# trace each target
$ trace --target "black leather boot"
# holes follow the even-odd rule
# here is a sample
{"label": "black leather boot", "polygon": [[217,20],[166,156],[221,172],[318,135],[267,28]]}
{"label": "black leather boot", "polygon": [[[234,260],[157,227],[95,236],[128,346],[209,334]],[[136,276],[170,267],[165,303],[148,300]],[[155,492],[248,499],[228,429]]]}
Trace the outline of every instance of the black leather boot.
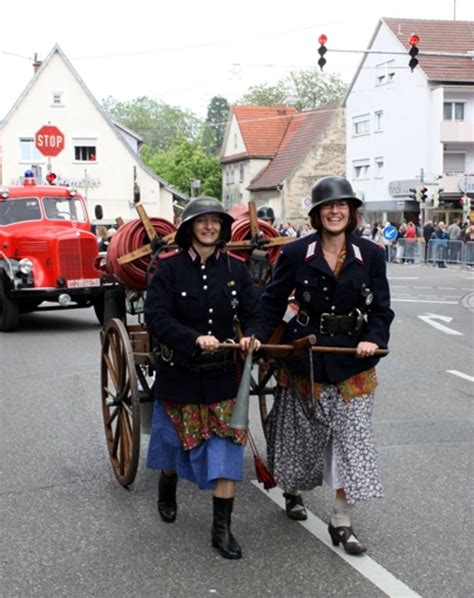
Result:
{"label": "black leather boot", "polygon": [[233,498],[226,499],[213,496],[213,515],[212,538],[212,546],[216,548],[222,557],[229,559],[240,559],[242,555],[241,549],[231,531],[231,515],[233,508]]}
{"label": "black leather boot", "polygon": [[178,476],[176,474],[172,477],[168,477],[162,471],[161,473],[158,485],[158,510],[161,518],[164,522],[171,523],[175,521],[177,513],[176,490],[178,480]]}

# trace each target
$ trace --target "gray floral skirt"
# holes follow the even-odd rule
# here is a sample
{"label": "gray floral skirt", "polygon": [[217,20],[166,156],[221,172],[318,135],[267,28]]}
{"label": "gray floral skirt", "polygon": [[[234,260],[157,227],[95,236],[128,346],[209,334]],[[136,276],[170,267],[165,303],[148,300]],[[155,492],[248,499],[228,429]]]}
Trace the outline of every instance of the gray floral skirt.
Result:
{"label": "gray floral skirt", "polygon": [[349,503],[383,496],[383,489],[379,479],[373,433],[372,418],[374,393],[344,402],[335,385],[325,384],[311,411],[309,402],[296,394],[290,389],[278,388],[268,422],[268,464],[280,487],[287,492],[297,490],[310,490],[322,484],[323,478],[328,478],[328,468],[332,469],[332,478],[338,481],[337,487],[344,488]]}

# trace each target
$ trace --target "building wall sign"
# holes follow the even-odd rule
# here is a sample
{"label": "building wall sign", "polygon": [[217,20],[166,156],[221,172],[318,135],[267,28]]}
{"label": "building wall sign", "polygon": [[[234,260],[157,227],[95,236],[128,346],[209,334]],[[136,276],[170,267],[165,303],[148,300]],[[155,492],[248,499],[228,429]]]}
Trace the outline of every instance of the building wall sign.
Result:
{"label": "building wall sign", "polygon": [[410,188],[415,188],[420,185],[420,179],[412,179],[410,180],[403,180],[393,181],[389,182],[389,194],[393,197],[408,197],[410,193]]}
{"label": "building wall sign", "polygon": [[460,178],[458,186],[459,186],[459,190],[463,193],[474,193],[474,176],[470,175],[472,176],[465,176],[461,178]]}
{"label": "building wall sign", "polygon": [[87,188],[94,188],[99,187],[101,183],[101,179],[99,178],[81,177],[83,178],[64,178],[59,175],[57,185],[64,186],[76,188],[83,188],[87,186]]}

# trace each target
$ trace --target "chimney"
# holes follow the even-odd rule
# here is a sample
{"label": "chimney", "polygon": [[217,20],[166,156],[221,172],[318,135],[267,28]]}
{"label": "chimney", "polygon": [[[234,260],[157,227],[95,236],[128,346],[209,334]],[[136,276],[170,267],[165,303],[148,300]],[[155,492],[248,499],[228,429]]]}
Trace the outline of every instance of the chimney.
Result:
{"label": "chimney", "polygon": [[42,65],[42,61],[38,60],[38,56],[36,52],[34,55],[33,69],[34,67],[34,74],[36,74],[41,66]]}

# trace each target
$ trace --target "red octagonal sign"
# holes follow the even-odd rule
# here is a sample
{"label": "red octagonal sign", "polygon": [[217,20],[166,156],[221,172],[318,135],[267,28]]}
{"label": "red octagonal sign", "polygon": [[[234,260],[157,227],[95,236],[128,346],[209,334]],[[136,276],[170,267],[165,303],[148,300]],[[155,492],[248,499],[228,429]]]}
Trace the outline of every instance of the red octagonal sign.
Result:
{"label": "red octagonal sign", "polygon": [[65,142],[63,133],[55,126],[45,125],[38,130],[35,135],[35,144],[40,153],[48,157],[53,157],[58,155],[62,150],[63,152]]}

